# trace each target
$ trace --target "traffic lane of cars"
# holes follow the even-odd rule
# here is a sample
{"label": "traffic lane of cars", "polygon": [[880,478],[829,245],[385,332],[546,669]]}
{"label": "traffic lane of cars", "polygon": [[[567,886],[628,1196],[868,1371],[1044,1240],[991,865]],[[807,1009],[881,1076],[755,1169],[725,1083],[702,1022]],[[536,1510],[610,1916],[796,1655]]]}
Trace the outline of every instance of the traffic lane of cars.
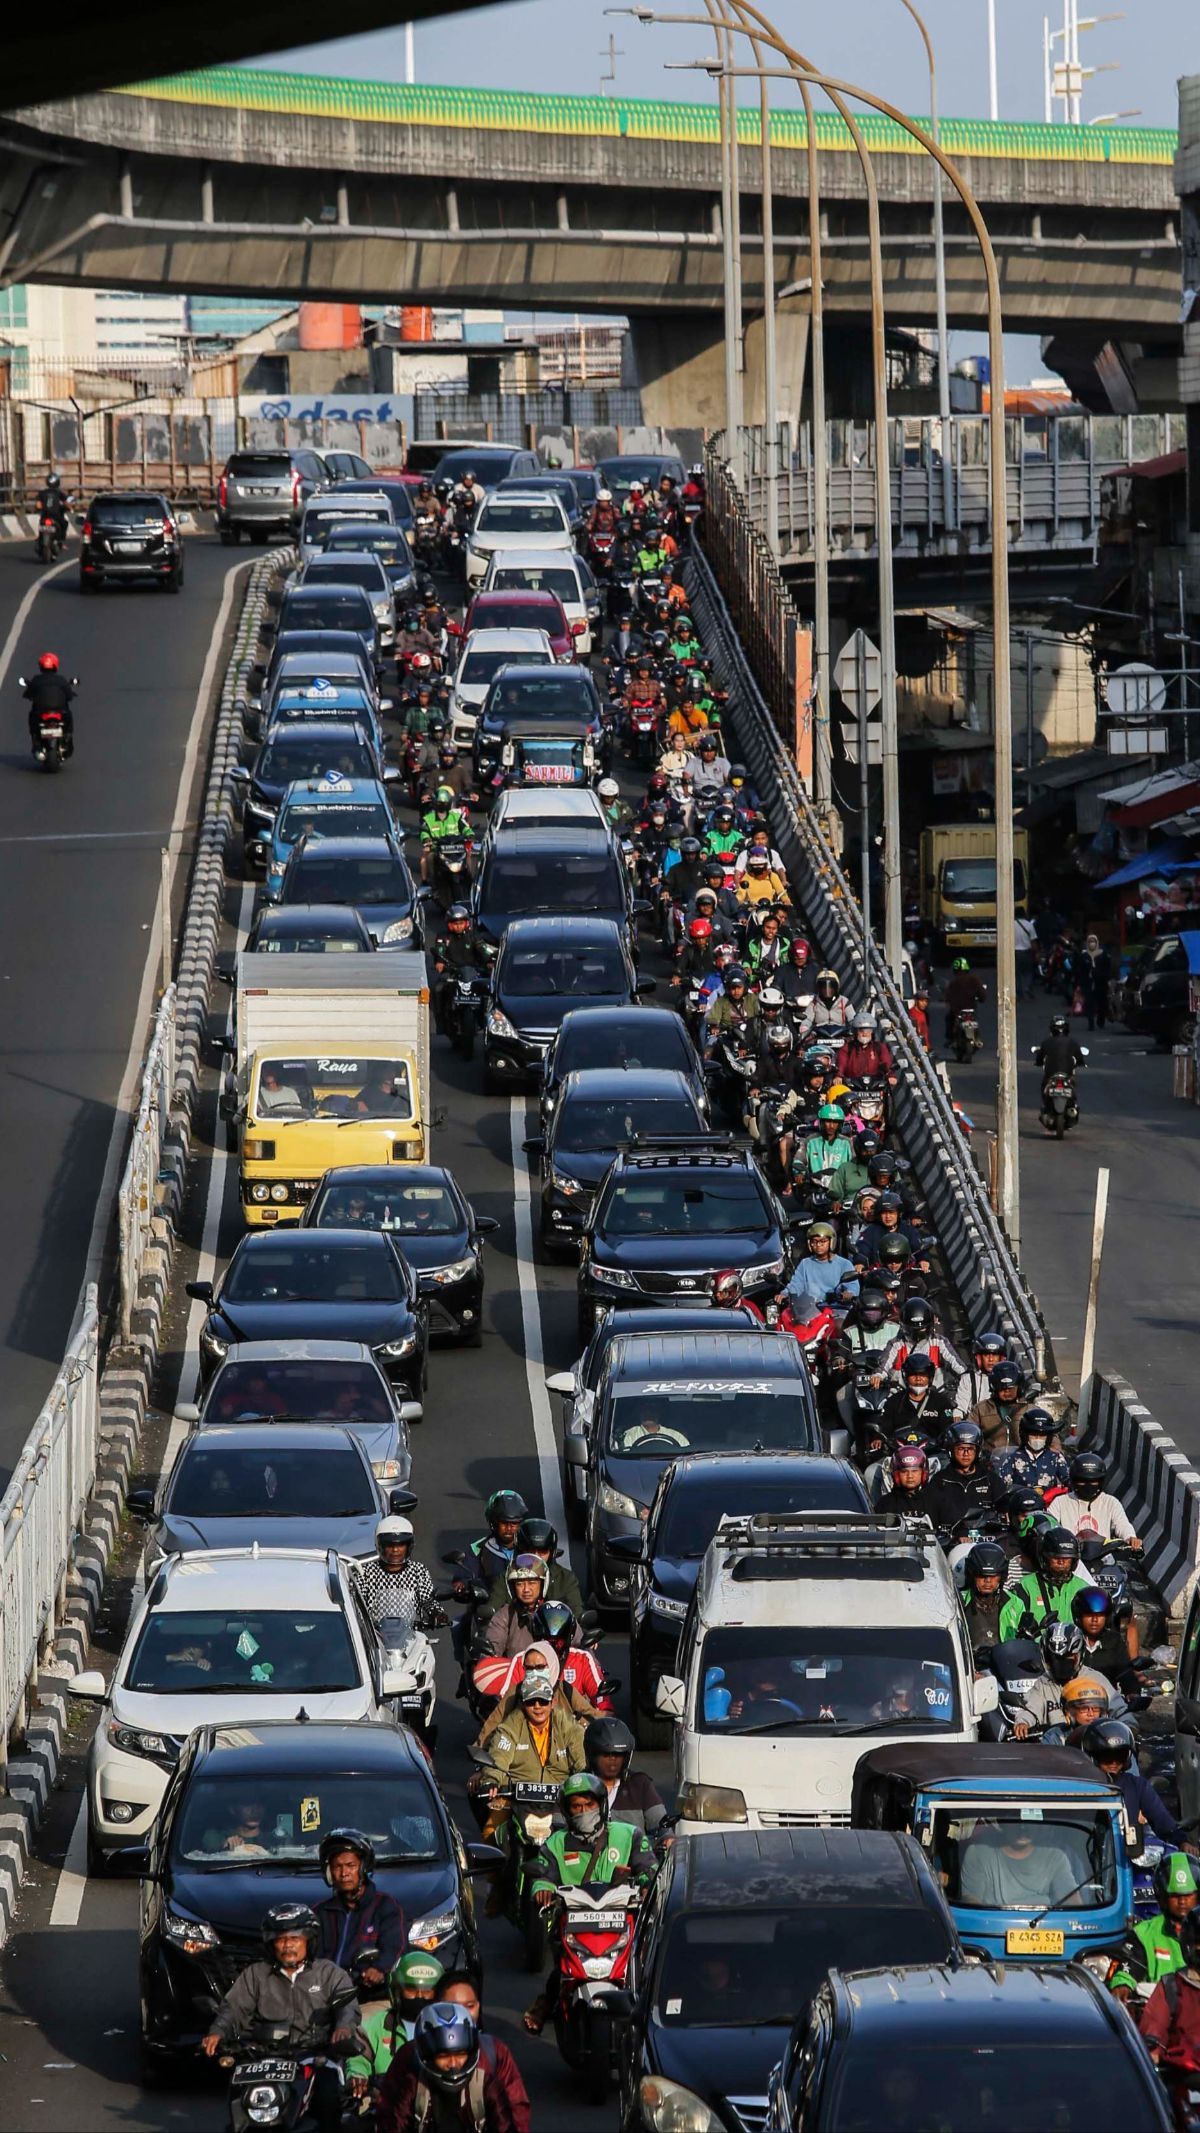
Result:
{"label": "traffic lane of cars", "polygon": [[[43,583],[25,619],[3,683],[6,708],[0,763],[0,907],[10,914],[0,966],[4,1029],[0,1058],[0,1223],[5,1240],[8,1307],[0,1321],[0,1486],[9,1474],[61,1361],[78,1297],[160,891],[159,850],[170,830],[197,697],[232,559],[209,538],[188,541],[188,585],[177,601],[138,585],[82,600],[75,583],[75,543],[68,546],[69,569]],[[18,677],[47,647],[58,651],[64,672],[79,675],[75,755],[63,777],[42,778],[31,761]],[[0,642],[38,576],[30,548],[0,543]]]}

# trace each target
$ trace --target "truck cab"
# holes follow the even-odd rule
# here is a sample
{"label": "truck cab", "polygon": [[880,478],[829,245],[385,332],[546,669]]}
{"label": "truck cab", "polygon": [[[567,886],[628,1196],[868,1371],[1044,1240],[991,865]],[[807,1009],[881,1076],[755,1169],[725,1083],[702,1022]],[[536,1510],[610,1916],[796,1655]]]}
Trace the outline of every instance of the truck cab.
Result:
{"label": "truck cab", "polygon": [[1133,1919],[1133,1883],[1121,1797],[1079,1750],[1010,1743],[891,1744],[865,1753],[855,1770],[850,1818],[854,1826],[906,1832],[917,1838],[939,1879],[967,1951],[996,1962],[1062,1962],[1113,1955],[1119,1950]]}
{"label": "truck cab", "polygon": [[[955,953],[974,948],[996,948],[996,830],[993,822],[936,825],[922,830],[920,848],[920,909],[922,918],[935,928],[940,945]],[[1014,831],[1014,896],[1016,913],[1028,914],[1029,832]]]}

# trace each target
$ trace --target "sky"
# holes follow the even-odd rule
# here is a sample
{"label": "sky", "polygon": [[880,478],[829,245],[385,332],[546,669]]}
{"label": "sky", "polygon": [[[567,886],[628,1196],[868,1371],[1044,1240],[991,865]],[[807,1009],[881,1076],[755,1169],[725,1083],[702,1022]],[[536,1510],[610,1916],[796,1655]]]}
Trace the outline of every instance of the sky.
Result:
{"label": "sky", "polygon": [[[615,89],[625,95],[701,100],[713,93],[705,76],[665,71],[664,61],[694,58],[711,50],[711,37],[703,28],[651,27],[606,12],[601,0],[516,0],[415,26],[416,78],[432,83],[583,93],[600,93],[610,35],[617,45]],[[1175,126],[1177,80],[1180,75],[1200,71],[1200,0],[1126,0],[1122,19],[1100,23],[1080,36],[1083,65],[1102,68],[1084,87],[1084,119],[1137,110],[1136,124]],[[793,42],[827,69],[888,95],[915,114],[929,110],[924,48],[900,0],[846,0],[834,13],[792,0],[770,0],[761,8]],[[987,0],[924,0],[923,9],[937,53],[941,111],[949,117],[988,114]],[[1064,0],[995,0],[1000,117],[1040,119],[1043,115],[1042,24],[1048,9],[1052,29],[1061,25]],[[265,65],[378,79],[404,79],[404,33],[400,28],[310,47],[261,61]],[[696,0],[659,0],[664,12],[703,13]],[[1097,0],[1096,15],[1116,12]],[[780,84],[780,100],[793,93]]]}

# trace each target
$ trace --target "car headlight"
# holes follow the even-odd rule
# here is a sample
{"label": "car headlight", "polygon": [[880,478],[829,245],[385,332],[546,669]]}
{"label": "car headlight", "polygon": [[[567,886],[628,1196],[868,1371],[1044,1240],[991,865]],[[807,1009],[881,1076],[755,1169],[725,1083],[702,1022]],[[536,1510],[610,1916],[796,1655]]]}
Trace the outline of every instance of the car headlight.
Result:
{"label": "car headlight", "polygon": [[680,1620],[685,1617],[687,1610],[687,1603],[660,1593],[653,1590],[649,1595],[648,1603],[651,1613],[670,1620]]}
{"label": "car headlight", "polygon": [[220,1944],[218,1933],[206,1923],[185,1918],[166,1909],[163,1914],[163,1932],[169,1942],[189,1954],[194,1955],[217,1948]]}
{"label": "car headlight", "polygon": [[785,1269],[782,1257],[749,1266],[743,1270],[743,1282],[763,1282],[782,1279]]}
{"label": "car headlight", "polygon": [[623,1269],[592,1263],[589,1270],[592,1280],[598,1284],[629,1291],[636,1290],[637,1283],[634,1277]]}
{"label": "car headlight", "polygon": [[271,1190],[267,1183],[261,1181],[252,1184],[250,1188],[250,1197],[253,1202],[260,1204],[267,1202],[271,1196]]}
{"label": "car headlight", "polygon": [[609,1483],[601,1481],[598,1490],[598,1502],[599,1508],[614,1515],[635,1519],[645,1516],[644,1507],[640,1506],[631,1496],[614,1488]]}
{"label": "car headlight", "polygon": [[462,1258],[446,1266],[431,1271],[430,1277],[435,1286],[448,1285],[467,1278],[475,1269],[477,1263],[473,1254],[468,1254]]}
{"label": "car headlight", "polygon": [[126,1753],[159,1759],[165,1758],[175,1761],[177,1754],[176,1746],[168,1736],[151,1730],[145,1730],[113,1722],[108,1725],[107,1732],[110,1744]]}
{"label": "car headlight", "polygon": [[390,622],[393,618],[393,609],[391,599],[373,604],[373,612],[377,621],[384,623]]}
{"label": "car headlight", "polygon": [[410,938],[413,930],[413,921],[411,916],[395,921],[388,925],[383,934],[382,939],[384,944],[402,941]]}
{"label": "car headlight", "polygon": [[247,826],[259,824],[268,825],[274,822],[275,811],[272,807],[249,799],[245,804],[244,815]]}
{"label": "car headlight", "polygon": [[405,1336],[382,1344],[374,1350],[374,1354],[393,1360],[402,1360],[414,1355],[418,1346],[417,1336]]}
{"label": "car headlight", "polygon": [[217,1359],[223,1359],[228,1352],[229,1342],[221,1336],[210,1330],[207,1325],[201,1329],[200,1345],[208,1354]]}
{"label": "car headlight", "polygon": [[507,1016],[499,1008],[492,1008],[487,1015],[487,1031],[489,1035],[503,1039],[517,1040],[517,1031]]}
{"label": "car headlight", "polygon": [[586,1190],[585,1186],[579,1181],[553,1168],[551,1174],[551,1180],[552,1188],[569,1198],[573,1198]]}
{"label": "car headlight", "polygon": [[270,1197],[272,1202],[279,1204],[286,1202],[289,1197],[289,1188],[285,1183],[277,1182],[270,1186]]}
{"label": "car headlight", "polygon": [[378,1480],[391,1482],[400,1481],[404,1478],[401,1463],[394,1459],[384,1459],[372,1462],[372,1469],[375,1476]]}
{"label": "car headlight", "polygon": [[681,1786],[677,1802],[677,1811],[680,1818],[695,1821],[732,1824],[746,1824],[747,1814],[744,1794],[740,1789],[693,1782]]}
{"label": "car headlight", "polygon": [[647,2076],[639,2084],[639,2099],[642,2115],[652,2133],[723,2133],[723,2123],[704,2100],[686,2087],[659,2076]]}
{"label": "car headlight", "polygon": [[457,1911],[452,1908],[439,1914],[420,1917],[409,1926],[408,1938],[410,1946],[421,1947],[429,1952],[448,1939],[458,1930],[459,1922]]}

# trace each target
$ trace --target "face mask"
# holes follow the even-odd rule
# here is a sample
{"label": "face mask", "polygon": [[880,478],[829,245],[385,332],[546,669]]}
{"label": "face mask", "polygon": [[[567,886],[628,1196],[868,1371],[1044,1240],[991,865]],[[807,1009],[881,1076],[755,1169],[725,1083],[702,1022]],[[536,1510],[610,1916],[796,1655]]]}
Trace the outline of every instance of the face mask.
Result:
{"label": "face mask", "polygon": [[1026,1447],[1031,1453],[1039,1454],[1044,1450],[1048,1440],[1045,1435],[1029,1435],[1026,1440]]}
{"label": "face mask", "polygon": [[598,1806],[592,1806],[587,1809],[574,1812],[570,1817],[569,1826],[571,1834],[591,1843],[602,1827],[602,1816]]}

